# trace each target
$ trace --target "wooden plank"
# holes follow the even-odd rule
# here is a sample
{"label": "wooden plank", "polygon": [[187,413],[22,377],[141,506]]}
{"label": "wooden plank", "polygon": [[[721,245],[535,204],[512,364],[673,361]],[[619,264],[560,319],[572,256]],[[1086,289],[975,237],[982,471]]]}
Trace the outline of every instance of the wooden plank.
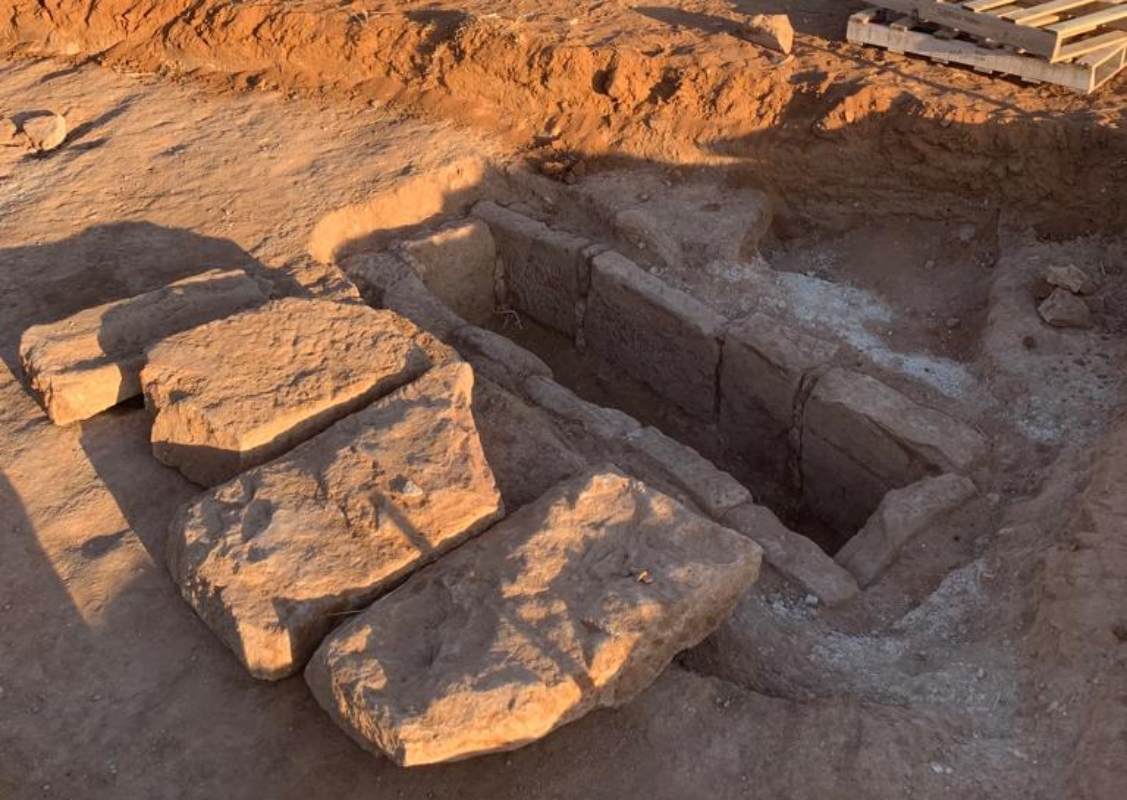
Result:
{"label": "wooden plank", "polygon": [[1127,31],[1115,30],[1065,45],[1060,50],[1061,61],[1074,59],[1087,54],[1112,47],[1118,44],[1127,44]]}
{"label": "wooden plank", "polygon": [[1094,30],[1104,24],[1127,18],[1127,6],[1120,5],[1090,14],[1077,17],[1049,26],[1046,30],[1059,34],[1062,38],[1074,36]]}
{"label": "wooden plank", "polygon": [[1045,2],[1029,7],[1008,11],[1000,15],[1009,20],[1023,24],[1038,24],[1038,19],[1049,17],[1083,6],[1092,4],[1094,0],[1052,0],[1049,2]]}
{"label": "wooden plank", "polygon": [[1077,63],[1051,63],[1040,58],[1003,51],[991,50],[966,41],[941,39],[924,32],[894,30],[885,25],[867,20],[856,14],[850,17],[847,33],[848,40],[855,43],[875,45],[892,50],[965,65],[979,70],[998,72],[1016,76],[1024,80],[1048,83],[1064,86],[1085,93],[1090,92],[1122,70],[1127,61],[1127,44],[1088,54]]}
{"label": "wooden plank", "polygon": [[1106,58],[1102,52],[1093,53],[1081,58],[1077,63],[1093,68],[1092,77],[1089,91],[1093,91],[1109,81],[1127,65],[1127,48],[1122,48],[1115,52],[1116,48],[1112,48],[1111,52]]}
{"label": "wooden plank", "polygon": [[971,2],[966,2],[962,4],[964,8],[977,12],[984,12],[992,10],[1000,6],[1008,5],[1013,0],[971,0]]}
{"label": "wooden plank", "polygon": [[[1060,38],[1059,34],[1039,28],[1019,25],[991,14],[979,13],[964,6],[932,0],[872,0],[877,5],[904,14],[913,14],[920,19],[956,29],[970,35],[991,39],[1051,60],[1056,54]],[[1013,4],[1012,0],[995,7]]]}

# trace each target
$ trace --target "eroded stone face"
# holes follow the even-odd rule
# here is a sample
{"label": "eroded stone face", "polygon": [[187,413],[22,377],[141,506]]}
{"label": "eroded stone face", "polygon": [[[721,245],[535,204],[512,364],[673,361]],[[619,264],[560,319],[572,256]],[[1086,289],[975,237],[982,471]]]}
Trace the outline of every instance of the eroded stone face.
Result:
{"label": "eroded stone face", "polygon": [[349,610],[365,606],[407,574],[480,531],[503,514],[503,506],[475,426],[472,410],[473,372],[463,363],[437,368],[371,406],[344,419],[276,461],[250,471],[200,497],[181,512],[170,529],[167,564],[185,599],[256,677],[276,680],[301,668],[326,632]]}
{"label": "eroded stone face", "polygon": [[150,350],[141,378],[147,405],[155,414],[152,436],[154,456],[202,485],[213,485],[277,456],[346,415],[419,376],[431,363],[423,347],[428,338],[412,323],[393,312],[360,305],[288,298],[172,336]]}
{"label": "eroded stone face", "polygon": [[951,474],[926,478],[906,487],[889,492],[861,530],[840,549],[834,560],[850,572],[862,587],[869,587],[893,563],[905,545],[928,526],[971,500],[976,493],[976,486],[967,477]]}
{"label": "eroded stone face", "polygon": [[20,359],[33,390],[39,395],[51,420],[60,426],[90,417],[140,393],[140,374],[147,348],[171,335],[265,302],[267,290],[241,270],[210,270],[144,294],[86,309],[59,321],[31,327],[21,336]]}
{"label": "eroded stone face", "polygon": [[901,487],[938,472],[969,473],[984,462],[989,452],[989,443],[975,428],[936,409],[925,407],[871,376],[841,368],[832,368],[817,381],[805,407],[802,432],[802,467],[804,474],[804,499],[821,518],[844,529],[859,528],[889,489]]}
{"label": "eroded stone face", "polygon": [[520,747],[597,707],[626,703],[656,678],[677,651],[696,644],[718,625],[757,576],[761,552],[752,541],[691,512],[673,500],[610,468],[599,468],[565,482],[465,546],[418,574],[326,639],[306,668],[306,679],[318,701],[347,732],[368,749],[385,753],[401,765],[435,763]]}
{"label": "eroded stone face", "polygon": [[719,424],[726,446],[748,463],[781,481],[786,480],[790,453],[804,381],[809,384],[815,374],[831,363],[839,348],[835,345],[813,336],[783,320],[757,312],[729,326],[725,332],[719,379],[720,385]]}
{"label": "eroded stone face", "polygon": [[587,347],[602,358],[650,386],[660,395],[674,402],[690,413],[707,419],[714,416],[716,400],[716,373],[720,358],[720,337],[725,321],[721,316],[687,294],[667,285],[616,252],[608,251],[592,259],[591,284],[584,319],[584,330]]}
{"label": "eroded stone face", "polygon": [[513,305],[539,322],[574,337],[578,329],[576,309],[584,294],[589,273],[588,256],[589,241],[573,234],[552,229],[540,222],[484,200],[474,207],[473,214],[488,224],[495,244],[497,254],[504,264],[505,283]]}

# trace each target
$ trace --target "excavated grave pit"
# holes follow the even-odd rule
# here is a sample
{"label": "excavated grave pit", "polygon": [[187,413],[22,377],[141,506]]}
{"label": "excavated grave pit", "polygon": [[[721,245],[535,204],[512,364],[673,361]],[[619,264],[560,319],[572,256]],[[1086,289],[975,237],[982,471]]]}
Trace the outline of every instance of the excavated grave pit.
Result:
{"label": "excavated grave pit", "polygon": [[[601,194],[579,192],[577,207],[557,207],[548,219],[522,203],[477,202],[469,215],[402,238],[383,251],[340,259],[371,302],[398,310],[447,339],[467,323],[500,334],[544,360],[559,382],[587,401],[624,412],[699,452],[746,487],[753,498],[833,556],[867,521],[888,492],[943,473],[971,474],[989,449],[985,437],[950,414],[919,402],[880,378],[880,369],[857,355],[873,342],[892,353],[881,326],[888,321],[863,291],[836,282],[829,269],[810,269],[821,235],[770,218],[757,191],[725,204],[707,201],[707,192],[692,187],[661,207],[648,201],[608,213],[602,198],[618,189],[615,176],[604,180]],[[909,339],[909,344],[926,346],[919,364],[925,379],[941,381],[965,344],[951,337],[957,326],[944,319],[938,340]],[[951,222],[930,237],[951,239],[968,266],[990,249]],[[960,301],[969,329],[984,306],[983,286],[972,283]],[[844,331],[808,324],[819,309],[841,315]],[[905,263],[920,261],[919,243],[909,238],[894,250]],[[722,231],[712,238],[692,215],[716,212]],[[860,258],[860,246],[836,246],[836,250]],[[758,253],[760,244],[775,262],[769,268]],[[936,313],[921,306],[913,312],[932,320]],[[679,206],[693,212],[678,220]]]}

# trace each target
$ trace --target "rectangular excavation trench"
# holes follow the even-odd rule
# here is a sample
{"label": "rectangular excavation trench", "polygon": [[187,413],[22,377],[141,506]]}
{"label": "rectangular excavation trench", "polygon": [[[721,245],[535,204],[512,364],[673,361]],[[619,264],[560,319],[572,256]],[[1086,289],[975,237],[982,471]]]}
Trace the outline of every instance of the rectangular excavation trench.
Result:
{"label": "rectangular excavation trench", "polygon": [[[860,529],[888,491],[943,472],[966,472],[978,446],[956,421],[912,402],[890,387],[841,363],[837,344],[810,335],[780,319],[756,313],[728,320],[692,297],[661,281],[611,248],[485,200],[474,207],[471,216],[398,243],[363,262],[370,275],[356,275],[356,267],[344,266],[361,283],[380,284],[379,302],[418,317],[441,337],[468,323],[498,333],[542,359],[554,372],[555,380],[591,403],[620,410],[692,448],[747,487],[755,501],[772,509],[783,522],[833,555]],[[938,427],[940,434],[958,446],[928,440]]]}

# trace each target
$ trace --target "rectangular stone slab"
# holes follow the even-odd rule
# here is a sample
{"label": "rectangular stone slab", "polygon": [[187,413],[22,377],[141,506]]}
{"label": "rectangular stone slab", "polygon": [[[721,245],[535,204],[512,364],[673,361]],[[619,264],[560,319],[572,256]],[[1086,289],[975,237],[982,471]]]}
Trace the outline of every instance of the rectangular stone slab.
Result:
{"label": "rectangular stone slab", "polygon": [[40,397],[49,417],[58,426],[89,418],[141,392],[140,375],[147,348],[170,335],[266,302],[268,290],[241,270],[210,270],[140,295],[90,308],[58,321],[31,327],[20,337],[20,360],[32,388]]}
{"label": "rectangular stone slab", "polygon": [[815,372],[825,367],[834,357],[838,349],[836,345],[817,338],[777,318],[756,312],[729,326],[725,331],[719,381],[719,427],[726,446],[747,464],[780,482],[787,480],[792,436],[801,394]]}
{"label": "rectangular stone slab", "polygon": [[363,746],[406,766],[448,761],[524,746],[598,707],[624,704],[650,684],[678,651],[697,644],[717,626],[757,576],[762,551],[749,539],[691,512],[677,502],[608,466],[564,482],[465,546],[417,574],[328,637],[311,659],[304,675],[315,697],[337,723]]}
{"label": "rectangular stone slab", "polygon": [[952,474],[923,479],[907,487],[888,492],[863,528],[842,547],[835,556],[835,561],[851,573],[861,587],[868,587],[894,562],[906,544],[928,526],[970,501],[976,493],[976,487],[969,478]]}
{"label": "rectangular stone slab", "polygon": [[805,407],[803,425],[805,434],[816,436],[833,445],[894,485],[903,485],[936,471],[967,472],[984,459],[988,449],[986,439],[970,426],[942,412],[919,404],[881,381],[861,373],[835,367],[818,380]]}
{"label": "rectangular stone slab", "polygon": [[858,529],[875,509],[886,491],[908,485],[931,474],[943,472],[968,473],[984,461],[990,448],[986,439],[969,425],[938,410],[921,405],[884,383],[865,374],[833,367],[818,379],[804,408],[802,432],[802,459],[804,499],[808,507],[824,520],[841,528]]}
{"label": "rectangular stone slab", "polygon": [[577,307],[585,293],[589,270],[587,254],[590,242],[578,236],[551,228],[538,221],[488,201],[483,201],[474,206],[472,214],[487,223],[495,243],[496,251],[504,266],[505,283],[513,306],[540,322],[572,337],[577,333]]}
{"label": "rectangular stone slab", "polygon": [[350,610],[365,606],[411,572],[488,526],[503,514],[502,502],[481,445],[472,412],[473,373],[470,365],[459,363],[431,370],[414,382],[338,423],[279,459],[252,470],[207,493],[183,509],[170,528],[166,563],[186,600],[257,678],[279,679],[301,668],[326,632]]}
{"label": "rectangular stone slab", "polygon": [[720,355],[720,337],[725,319],[692,297],[666,284],[616,252],[609,251],[595,257],[592,262],[591,283],[584,320],[586,346],[605,360],[652,387],[656,392],[695,416],[711,419],[716,411],[716,378]]}
{"label": "rectangular stone slab", "polygon": [[201,485],[215,485],[283,453],[339,419],[422,374],[431,362],[419,343],[425,341],[419,327],[391,311],[372,309],[364,305],[288,298],[169,337],[150,350],[141,378],[147,406],[156,414],[151,437],[155,457]]}

